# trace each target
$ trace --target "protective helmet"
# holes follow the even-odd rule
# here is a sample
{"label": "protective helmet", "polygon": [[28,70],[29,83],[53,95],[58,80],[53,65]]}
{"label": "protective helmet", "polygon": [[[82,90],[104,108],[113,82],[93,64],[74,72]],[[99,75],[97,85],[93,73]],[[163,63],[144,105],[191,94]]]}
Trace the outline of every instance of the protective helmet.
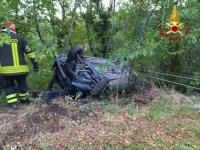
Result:
{"label": "protective helmet", "polygon": [[10,21],[6,22],[5,21],[2,25],[2,29],[3,28],[9,27],[12,31],[17,32],[16,29],[16,27],[14,23]]}

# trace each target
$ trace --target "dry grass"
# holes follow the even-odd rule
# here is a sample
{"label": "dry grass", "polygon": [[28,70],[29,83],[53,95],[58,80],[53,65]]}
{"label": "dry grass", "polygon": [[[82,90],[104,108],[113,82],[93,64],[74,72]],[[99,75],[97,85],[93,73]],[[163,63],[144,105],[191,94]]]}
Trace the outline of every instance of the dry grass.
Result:
{"label": "dry grass", "polygon": [[[38,150],[45,150],[49,149],[53,150],[70,149],[79,149],[83,150],[94,149],[109,149],[117,150],[124,149],[128,150],[135,149],[141,150],[166,149],[166,150],[171,149],[175,150],[182,149],[199,149],[200,136],[199,115],[196,110],[192,109],[189,102],[187,104],[188,98],[194,102],[199,102],[199,99],[195,97],[189,98],[181,94],[174,91],[163,92],[158,89],[154,88],[142,95],[134,95],[118,100],[118,104],[117,108],[122,110],[114,114],[107,111],[101,105],[102,102],[94,100],[91,104],[83,104],[84,100],[80,100],[76,103],[67,101],[62,98],[55,100],[50,104],[41,103],[36,105],[31,105],[21,108],[20,110],[14,111],[4,107],[0,107],[0,149],[7,150],[13,145],[18,145],[19,149]],[[130,115],[128,107],[132,101],[131,100],[135,100],[135,111],[134,115]],[[84,111],[79,108],[83,106],[88,109]],[[156,120],[152,115],[158,115]],[[117,105],[110,104],[114,107]],[[171,108],[168,110],[165,108]],[[94,115],[88,115],[92,113]]]}

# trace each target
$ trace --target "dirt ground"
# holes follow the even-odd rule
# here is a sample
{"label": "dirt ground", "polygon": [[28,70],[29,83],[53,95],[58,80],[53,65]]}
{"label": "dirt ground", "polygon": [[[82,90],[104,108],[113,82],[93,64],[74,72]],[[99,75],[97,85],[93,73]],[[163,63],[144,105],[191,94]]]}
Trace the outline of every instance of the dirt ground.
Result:
{"label": "dirt ground", "polygon": [[[0,150],[10,150],[11,146],[16,146],[20,149],[34,150],[38,149],[58,149],[58,150],[62,147],[64,149],[70,149],[66,146],[70,144],[77,144],[77,141],[84,139],[80,136],[82,132],[77,133],[81,125],[85,128],[97,128],[97,127],[105,116],[104,107],[106,104],[106,102],[93,99],[80,99],[75,102],[70,100],[66,100],[66,98],[60,97],[47,104],[48,103],[43,102],[36,104],[32,104],[25,106],[21,106],[20,110],[12,110],[7,107],[0,106]],[[138,110],[144,106],[148,106],[149,103],[156,100],[162,96],[163,96],[163,92],[156,89],[152,90],[152,89],[144,92],[142,95],[138,95],[134,97],[134,101]],[[131,102],[129,97],[133,97],[135,95],[127,95],[123,98],[110,100],[115,103],[121,107],[125,107]],[[59,142],[57,148],[53,146],[61,135],[66,135],[69,139],[59,138],[63,140]],[[135,119],[135,125],[142,126],[143,122]],[[48,145],[40,144],[42,143],[49,143]],[[41,140],[48,140],[45,142],[41,142]],[[70,143],[66,144],[65,140]],[[106,121],[104,121],[105,126]]]}

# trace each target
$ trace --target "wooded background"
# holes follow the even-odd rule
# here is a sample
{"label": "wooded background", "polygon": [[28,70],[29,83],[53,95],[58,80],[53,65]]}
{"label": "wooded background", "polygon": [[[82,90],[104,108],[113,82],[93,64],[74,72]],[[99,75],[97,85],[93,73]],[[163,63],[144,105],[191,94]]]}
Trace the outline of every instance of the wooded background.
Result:
{"label": "wooded background", "polygon": [[[51,66],[58,55],[62,53],[67,53],[73,45],[78,45],[82,47],[85,55],[101,57],[119,61],[123,66],[130,65],[133,69],[137,71],[144,81],[148,81],[153,78],[154,83],[161,86],[166,85],[189,94],[194,92],[198,94],[200,86],[199,78],[200,74],[200,24],[200,0],[125,0],[111,0],[106,3],[99,0],[0,0],[0,22],[8,21],[12,21],[18,26],[18,33],[24,36],[27,40],[31,49],[35,51],[38,60],[40,64],[40,73],[30,75],[29,80],[30,80],[32,89],[39,89],[46,88],[51,76]],[[160,35],[158,26],[162,23],[162,28],[165,33],[169,30],[165,28],[165,24],[170,22],[170,17],[175,4],[180,18],[180,23],[183,23],[184,27],[181,31],[185,33],[189,24],[191,27],[190,32],[186,37],[176,41],[169,40]],[[177,37],[181,35],[178,33],[170,33],[170,36]]]}

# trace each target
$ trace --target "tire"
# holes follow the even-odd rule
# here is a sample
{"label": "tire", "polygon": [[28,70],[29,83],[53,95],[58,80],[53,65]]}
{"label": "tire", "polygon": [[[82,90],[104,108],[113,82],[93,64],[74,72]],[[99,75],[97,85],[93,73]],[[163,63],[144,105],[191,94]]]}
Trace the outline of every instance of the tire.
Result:
{"label": "tire", "polygon": [[107,77],[103,77],[100,82],[96,84],[96,85],[92,90],[90,93],[92,96],[92,97],[97,98],[101,95],[104,89],[109,82],[109,79]]}
{"label": "tire", "polygon": [[81,48],[78,46],[74,46],[69,52],[67,56],[68,58],[73,59],[75,58],[78,53],[80,55],[82,52],[82,48]]}

